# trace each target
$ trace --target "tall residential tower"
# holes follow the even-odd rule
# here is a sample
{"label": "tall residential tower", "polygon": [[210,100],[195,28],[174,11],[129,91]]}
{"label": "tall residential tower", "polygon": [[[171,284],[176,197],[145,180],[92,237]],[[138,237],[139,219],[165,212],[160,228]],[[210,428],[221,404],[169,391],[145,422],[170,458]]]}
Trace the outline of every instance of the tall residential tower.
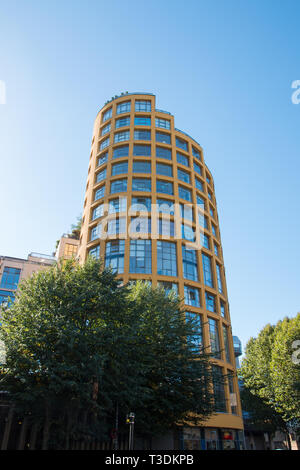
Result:
{"label": "tall residential tower", "polygon": [[182,428],[180,441],[183,448],[238,448],[242,446],[243,427],[235,363],[221,242],[213,178],[204,161],[202,148],[193,138],[175,127],[174,115],[156,108],[156,96],[146,93],[127,93],[111,99],[99,112],[95,120],[84,204],[83,222],[78,253],[80,262],[84,262],[88,255],[102,258],[117,271],[118,275],[125,283],[140,279],[149,281],[154,285],[161,284],[166,290],[175,289],[184,300],[186,315],[196,319],[199,327],[196,342],[198,347],[206,346],[213,354],[215,367],[219,374],[229,375],[226,385],[218,388],[218,413],[210,419],[200,428]]}

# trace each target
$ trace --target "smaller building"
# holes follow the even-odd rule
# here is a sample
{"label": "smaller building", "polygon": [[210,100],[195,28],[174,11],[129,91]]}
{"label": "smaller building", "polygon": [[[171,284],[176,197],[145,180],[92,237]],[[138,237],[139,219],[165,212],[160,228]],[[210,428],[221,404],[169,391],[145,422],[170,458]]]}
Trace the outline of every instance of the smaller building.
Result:
{"label": "smaller building", "polygon": [[79,244],[79,240],[71,235],[67,234],[63,234],[59,242],[56,250],[55,257],[58,260],[62,258],[65,259],[71,259],[72,257],[76,258]]}

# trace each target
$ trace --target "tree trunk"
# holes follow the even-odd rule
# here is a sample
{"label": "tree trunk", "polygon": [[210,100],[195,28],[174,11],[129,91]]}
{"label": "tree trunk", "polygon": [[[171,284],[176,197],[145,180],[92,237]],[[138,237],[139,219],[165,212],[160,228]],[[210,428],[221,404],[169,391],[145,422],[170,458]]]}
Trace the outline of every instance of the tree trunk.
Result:
{"label": "tree trunk", "polygon": [[48,446],[50,434],[51,421],[50,420],[50,411],[48,403],[46,403],[45,406],[45,419],[44,424],[43,433],[42,450],[48,450]]}

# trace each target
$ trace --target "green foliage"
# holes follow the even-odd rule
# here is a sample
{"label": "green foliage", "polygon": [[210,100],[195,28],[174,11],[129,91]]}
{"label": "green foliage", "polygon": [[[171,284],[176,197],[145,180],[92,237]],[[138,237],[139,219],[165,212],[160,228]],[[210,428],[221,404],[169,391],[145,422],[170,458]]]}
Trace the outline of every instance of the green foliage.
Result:
{"label": "green foliage", "polygon": [[[125,421],[125,414],[133,410],[136,415],[136,429],[140,435],[148,437],[162,433],[177,423],[198,422],[214,412],[214,399],[211,388],[213,373],[209,363],[209,356],[203,352],[197,354],[185,339],[194,333],[194,324],[185,321],[178,298],[172,294],[166,296],[164,290],[139,282],[130,286],[123,286],[111,270],[103,267],[99,261],[90,258],[83,267],[71,260],[35,274],[21,285],[15,302],[12,307],[3,311],[0,336],[6,347],[6,363],[0,366],[1,390],[8,390],[19,412],[30,416],[32,421],[43,423],[45,444],[49,441],[53,448],[66,447],[70,439],[85,435],[91,435],[99,439],[108,438],[111,429],[115,427],[115,409],[118,404],[121,425]],[[93,418],[87,421],[87,415]]]}
{"label": "green foliage", "polygon": [[252,414],[259,421],[262,409],[264,409],[269,423],[272,419],[277,426],[282,425],[287,429],[290,422],[300,422],[300,395],[299,391],[300,375],[300,364],[293,360],[294,346],[294,341],[300,340],[300,313],[294,318],[286,318],[282,321],[280,321],[274,326],[268,325],[261,331],[256,339],[252,338],[247,344],[245,356],[242,363],[241,371],[241,375],[246,391],[242,392],[242,399],[247,396],[246,405],[249,411],[251,408],[251,400],[248,398],[252,396]]}

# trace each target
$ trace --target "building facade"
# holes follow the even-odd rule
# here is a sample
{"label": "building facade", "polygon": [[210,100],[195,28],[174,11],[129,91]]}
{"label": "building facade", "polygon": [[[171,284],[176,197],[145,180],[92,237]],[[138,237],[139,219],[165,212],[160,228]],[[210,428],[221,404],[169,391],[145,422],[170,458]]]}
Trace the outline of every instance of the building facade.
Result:
{"label": "building facade", "polygon": [[202,147],[190,136],[175,127],[174,115],[156,108],[156,98],[153,94],[127,93],[108,101],[97,115],[94,125],[78,254],[79,262],[84,262],[89,255],[105,260],[106,266],[111,266],[125,283],[138,280],[147,280],[154,285],[161,284],[166,290],[175,289],[179,296],[184,299],[186,316],[197,319],[198,333],[195,346],[208,348],[214,356],[214,366],[219,373],[229,377],[225,386],[218,390],[219,398],[218,413],[210,419],[200,428],[182,428],[178,446],[184,449],[198,448],[215,449],[243,447],[243,424],[239,395],[222,249],[213,177],[204,160]]}

